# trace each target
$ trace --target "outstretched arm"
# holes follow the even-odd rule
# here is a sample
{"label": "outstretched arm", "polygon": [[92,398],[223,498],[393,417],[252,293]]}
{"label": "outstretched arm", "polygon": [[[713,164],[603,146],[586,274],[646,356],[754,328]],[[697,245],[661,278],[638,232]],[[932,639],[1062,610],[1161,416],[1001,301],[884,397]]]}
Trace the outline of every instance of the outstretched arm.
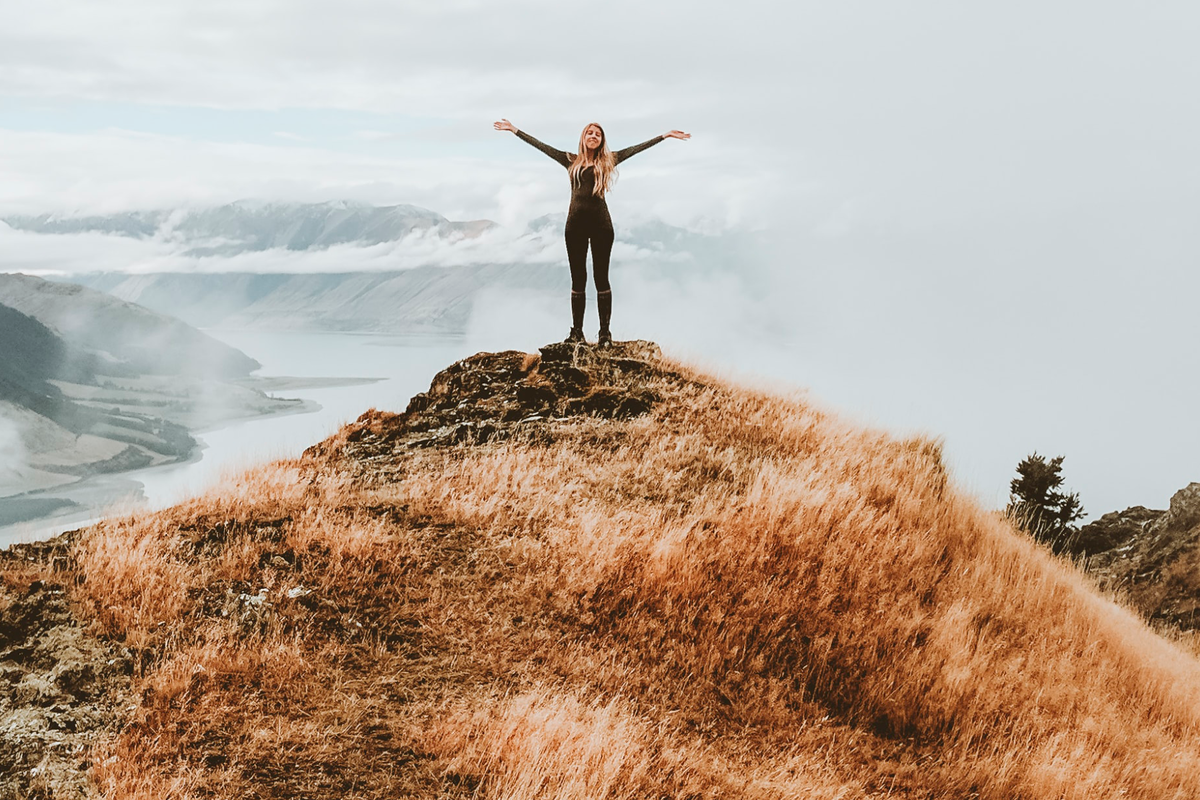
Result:
{"label": "outstretched arm", "polygon": [[662,141],[667,138],[689,139],[691,135],[678,130],[672,130],[665,134],[656,137],[640,144],[625,148],[614,153],[615,159],[618,164],[632,156]]}
{"label": "outstretched arm", "polygon": [[513,132],[520,138],[543,152],[561,165],[569,168],[572,162],[571,157],[563,151],[558,150],[517,129],[506,118],[493,124],[496,130]]}

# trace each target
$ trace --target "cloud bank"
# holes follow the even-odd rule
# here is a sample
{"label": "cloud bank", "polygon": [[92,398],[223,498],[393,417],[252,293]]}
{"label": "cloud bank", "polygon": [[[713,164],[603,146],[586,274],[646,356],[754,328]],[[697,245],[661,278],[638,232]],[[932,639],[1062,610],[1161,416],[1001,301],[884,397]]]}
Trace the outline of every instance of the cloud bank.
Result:
{"label": "cloud bank", "polygon": [[[392,271],[431,266],[450,268],[459,266],[517,264],[566,264],[561,223],[535,228],[497,226],[473,237],[440,235],[436,230],[417,230],[397,240],[373,245],[339,244],[324,249],[292,250],[277,248],[226,255],[199,256],[188,253],[198,245],[217,243],[208,241],[180,241],[167,232],[144,240],[101,233],[46,234],[15,230],[0,221],[0,272],[69,276],[75,273],[117,272],[135,274],[166,272],[299,274]],[[692,263],[692,256],[684,252],[665,251],[618,240],[612,255],[618,262],[635,267],[651,264]]]}

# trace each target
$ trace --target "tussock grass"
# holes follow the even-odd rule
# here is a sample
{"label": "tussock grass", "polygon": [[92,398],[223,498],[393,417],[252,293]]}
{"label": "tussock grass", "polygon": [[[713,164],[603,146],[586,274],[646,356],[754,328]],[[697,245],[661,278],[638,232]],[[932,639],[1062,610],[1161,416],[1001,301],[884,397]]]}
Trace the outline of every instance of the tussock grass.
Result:
{"label": "tussock grass", "polygon": [[808,798],[838,798],[852,790],[824,773],[807,754],[790,754],[769,765],[730,764],[717,750],[697,740],[683,744],[668,724],[638,717],[618,699],[585,701],[575,694],[539,688],[516,697],[452,710],[432,728],[423,744],[444,759],[451,774],[488,775],[488,796],[503,800],[594,797],[630,799],[657,796],[711,798],[733,796],[778,797],[802,783]]}
{"label": "tussock grass", "polygon": [[[388,469],[344,455],[356,426],[347,426],[310,457],[252,471],[218,492],[165,511],[102,524],[80,538],[75,602],[97,627],[142,652],[136,719],[97,763],[97,782],[110,797],[277,797],[482,796],[491,798],[776,797],[1187,798],[1200,796],[1200,664],[1066,566],[952,487],[936,442],[853,428],[792,395],[747,390],[681,367],[682,379],[661,379],[653,413],[623,422],[582,419],[553,425],[553,443],[519,435],[498,444],[396,452]],[[381,432],[399,418],[374,412],[358,425]]]}

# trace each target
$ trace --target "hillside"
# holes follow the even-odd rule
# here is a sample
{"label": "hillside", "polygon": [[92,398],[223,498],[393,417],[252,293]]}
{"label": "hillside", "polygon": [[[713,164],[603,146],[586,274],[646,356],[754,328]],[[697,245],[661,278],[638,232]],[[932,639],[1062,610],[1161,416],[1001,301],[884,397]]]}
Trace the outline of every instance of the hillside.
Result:
{"label": "hillside", "polygon": [[260,363],[186,324],[94,290],[20,274],[0,273],[0,484],[0,541],[4,541],[5,527],[55,514],[84,513],[89,503],[114,502],[80,484],[88,476],[125,471],[183,460],[192,454],[197,444],[189,432],[235,418],[297,410],[307,406],[302,402],[271,397],[255,387],[250,374]]}
{"label": "hillside", "polygon": [[58,283],[18,273],[0,273],[0,302],[52,328],[72,346],[100,353],[106,356],[96,364],[97,371],[110,375],[136,375],[140,374],[189,375],[223,378],[243,377],[261,366],[257,361],[178,320],[82,286],[66,283]]}
{"label": "hillside", "polygon": [[68,498],[28,497],[14,499],[10,496],[72,482],[78,475],[131,469],[187,455],[196,444],[184,428],[155,417],[79,401],[76,390],[97,382],[97,377],[113,364],[96,353],[70,343],[33,318],[0,303],[0,339],[5,344],[0,353],[0,423],[10,436],[0,457],[0,527],[74,505]]}
{"label": "hillside", "polygon": [[0,350],[0,401],[8,401],[33,409],[46,416],[53,416],[62,406],[61,392],[48,381],[69,377],[78,380],[94,379],[92,361],[82,353],[75,352],[62,340],[38,321],[0,303],[0,332],[4,345]]}
{"label": "hillside", "polygon": [[537,353],[482,353],[446,368],[403,414],[372,410],[296,460],[257,468],[205,496],[164,511],[112,520],[45,545],[17,547],[2,557],[0,671],[14,688],[0,714],[0,797],[54,790],[71,797],[83,791],[80,762],[106,797],[867,798],[1192,798],[1200,795],[1200,662],[1097,592],[1091,582],[954,488],[935,442],[853,428],[803,398],[737,386],[662,358],[650,343],[623,343],[609,351],[554,344]]}
{"label": "hillside", "polygon": [[408,334],[460,334],[466,330],[475,297],[482,286],[496,286],[511,290],[569,290],[569,277],[561,265],[499,265],[495,266],[421,267],[395,272],[364,272],[297,274],[208,273],[99,274],[75,275],[70,280],[196,325],[275,330],[301,330],[369,332]]}

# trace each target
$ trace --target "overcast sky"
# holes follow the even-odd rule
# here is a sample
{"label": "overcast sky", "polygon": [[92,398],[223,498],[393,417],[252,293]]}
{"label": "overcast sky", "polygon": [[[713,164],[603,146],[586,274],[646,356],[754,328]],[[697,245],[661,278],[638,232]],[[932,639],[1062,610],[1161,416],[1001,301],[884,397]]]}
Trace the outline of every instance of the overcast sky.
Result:
{"label": "overcast sky", "polygon": [[[1172,491],[1200,477],[1200,427],[1195,414],[1200,188],[1200,7],[1188,2],[807,2],[470,2],[192,0],[42,0],[9,14],[0,39],[0,213],[76,213],[222,203],[242,198],[418,204],[455,219],[489,218],[507,225],[565,209],[566,187],[560,167],[491,123],[502,117],[560,148],[573,149],[583,123],[599,120],[619,147],[680,127],[695,138],[666,142],[626,163],[610,205],[619,224],[652,217],[700,231],[762,230],[775,247],[749,254],[734,295],[698,289],[666,317],[675,331],[712,330],[689,320],[723,320],[728,346],[702,339],[726,366],[740,353],[772,353],[750,368],[796,383],[866,419],[946,436],[964,485],[991,500],[1017,461],[1034,449],[1066,455],[1067,478],[1093,512],[1136,503],[1162,507]],[[735,327],[753,316],[753,335]]]}

